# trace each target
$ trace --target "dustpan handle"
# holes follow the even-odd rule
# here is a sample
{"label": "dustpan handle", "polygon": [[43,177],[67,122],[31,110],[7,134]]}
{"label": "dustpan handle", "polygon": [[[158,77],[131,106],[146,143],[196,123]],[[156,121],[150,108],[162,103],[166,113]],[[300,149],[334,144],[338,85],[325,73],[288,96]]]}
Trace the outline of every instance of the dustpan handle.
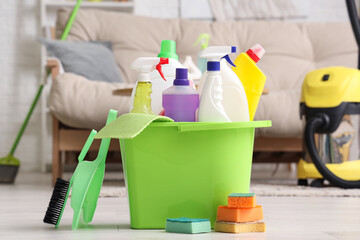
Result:
{"label": "dustpan handle", "polygon": [[[97,160],[98,158],[100,162],[101,160],[101,159],[105,158],[107,154],[111,139],[112,138],[105,138],[101,140],[101,142],[99,150]],[[107,125],[111,122],[116,119],[118,111],[111,109],[109,112],[107,119],[106,125]]]}
{"label": "dustpan handle", "polygon": [[96,130],[92,130],[84,145],[84,146],[81,151],[78,157],[78,161],[81,162],[83,161],[86,155],[89,150],[89,149],[91,146],[94,139],[94,137],[97,133],[97,131]]}

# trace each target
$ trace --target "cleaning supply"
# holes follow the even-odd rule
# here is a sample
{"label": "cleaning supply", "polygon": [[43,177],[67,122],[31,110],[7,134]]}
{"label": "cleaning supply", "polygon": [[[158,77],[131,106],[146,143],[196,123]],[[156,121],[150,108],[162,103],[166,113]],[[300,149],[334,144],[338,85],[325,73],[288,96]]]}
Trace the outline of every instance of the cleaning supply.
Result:
{"label": "cleaning supply", "polygon": [[[16,158],[14,156],[15,151],[24,132],[27,126],[31,116],[34,110],[41,95],[44,85],[45,80],[39,87],[34,99],[29,110],[21,127],[11,148],[9,153],[6,157],[0,158],[0,183],[12,183],[14,182],[20,165],[20,161]],[[61,40],[66,40],[77,14],[78,10],[83,0],[77,0],[77,1],[73,10],[66,25],[64,32],[62,33]],[[46,79],[50,74],[50,70],[47,70]]]}
{"label": "cleaning supply", "polygon": [[265,232],[265,222],[255,222],[263,219],[263,211],[262,206],[256,204],[256,195],[253,193],[244,193],[233,193],[228,196],[228,206],[219,206],[217,212],[217,220],[214,227],[215,231],[224,232],[234,233],[253,232]]}
{"label": "cleaning supply", "polygon": [[[163,110],[162,103],[162,92],[173,85],[172,81],[168,81],[175,78],[175,74],[176,68],[184,68],[184,66],[178,61],[178,57],[176,53],[176,42],[172,40],[163,40],[161,43],[161,50],[157,57],[160,58],[168,58],[168,64],[162,66],[162,75],[157,71],[150,71],[150,79],[152,86],[152,92],[150,96],[151,98],[151,107],[152,111],[156,114],[160,114]],[[135,87],[132,93],[130,103],[131,101],[130,112],[134,106],[132,104],[134,100],[135,94]],[[189,74],[188,78],[190,82],[190,86],[195,87],[194,83],[191,76]],[[162,79],[166,79],[165,81]]]}
{"label": "cleaning supply", "polygon": [[202,73],[198,67],[197,67],[193,61],[191,56],[186,56],[185,59],[186,60],[182,63],[184,67],[189,69],[189,75],[191,75],[193,79],[194,83],[196,81],[199,81],[202,75]]}
{"label": "cleaning supply", "polygon": [[168,218],[166,222],[166,225],[165,229],[167,232],[182,233],[196,234],[201,233],[206,233],[211,232],[211,227],[210,220],[208,219],[198,219],[183,217],[179,218]]}
{"label": "cleaning supply", "polygon": [[199,106],[199,95],[196,90],[189,86],[189,81],[187,78],[188,74],[188,70],[184,68],[176,68],[176,77],[173,83],[175,85],[163,91],[163,106],[165,110],[165,116],[172,118],[175,122],[196,122],[196,111]]}
{"label": "cleaning supply", "polygon": [[255,193],[233,193],[228,196],[228,207],[235,208],[251,208],[256,206],[256,197]]}
{"label": "cleaning supply", "polygon": [[[225,112],[231,121],[235,122],[242,121],[250,121],[248,103],[246,94],[241,82],[232,69],[228,65],[225,59],[220,60],[220,66],[221,70],[220,74],[222,79],[222,87],[223,93],[222,102]],[[208,74],[208,72],[205,72],[202,77],[198,86],[199,92],[201,92]]]}
{"label": "cleaning supply", "polygon": [[264,222],[254,222],[240,223],[232,222],[216,221],[214,226],[214,230],[218,232],[235,233],[240,233],[259,232],[265,232],[266,228]]}
{"label": "cleaning supply", "polygon": [[232,122],[226,123],[172,122],[170,118],[154,115],[129,113],[121,116],[99,131],[95,138],[115,138],[119,140],[121,151],[129,203],[131,228],[140,229],[154,229],[165,228],[166,218],[175,218],[183,216],[209,219],[213,227],[216,218],[216,210],[219,205],[227,205],[227,196],[233,192],[249,192],[255,128],[260,127],[271,127],[271,121]]}
{"label": "cleaning supply", "polygon": [[218,221],[237,222],[248,222],[257,221],[263,219],[263,210],[261,205],[258,205],[252,208],[233,208],[226,206],[219,206],[217,212],[217,219]]}
{"label": "cleaning supply", "polygon": [[[65,207],[72,185],[74,178],[72,177],[69,182],[58,177],[54,187],[52,196],[50,200],[49,205],[43,220],[44,223],[53,224],[57,229],[58,227]],[[83,161],[83,159],[88,151],[90,147],[97,132],[94,130],[92,130],[85,144],[78,157],[79,162]]]}
{"label": "cleaning supply", "polygon": [[94,138],[106,138],[129,139],[133,139],[146,129],[151,123],[156,122],[173,122],[175,121],[167,117],[156,115],[152,115],[140,113],[130,113],[126,114],[123,114],[110,124],[104,127]]}
{"label": "cleaning supply", "polygon": [[137,82],[135,89],[134,87],[135,93],[131,111],[131,113],[139,113],[154,114],[152,110],[151,103],[152,100],[150,96],[152,91],[152,84],[150,81],[150,72],[156,69],[165,82],[166,80],[163,73],[161,67],[161,65],[170,63],[167,58],[156,58],[142,57],[138,58],[132,63],[131,68],[138,71]]}
{"label": "cleaning supply", "polygon": [[[102,139],[97,158],[92,161],[84,161],[84,158],[88,151],[93,141],[96,131],[92,130],[78,158],[79,162],[72,177],[69,182],[58,178],[47,210],[43,221],[46,223],[53,224],[57,228],[58,228],[71,188],[71,206],[74,212],[72,227],[72,229],[78,228],[81,215],[85,224],[91,222],[96,208],[98,198],[103,181],[105,169],[105,162],[110,142],[110,138]],[[106,124],[107,124],[116,119],[117,111],[113,110],[110,110]]]}
{"label": "cleaning supply", "polygon": [[[352,122],[350,116],[355,116],[360,114],[360,71],[357,69],[352,69],[344,67],[330,67],[312,71],[306,75],[302,88],[300,104],[300,116],[305,121],[304,140],[304,159],[298,163],[298,174],[299,184],[307,185],[307,178],[316,178],[310,185],[318,187],[323,186],[323,179],[327,180],[334,185],[343,188],[360,188],[360,161],[357,155],[349,159],[349,147],[351,140],[357,137],[358,131],[353,127],[357,125],[358,118]],[[328,150],[328,154],[321,153],[322,150]],[[324,137],[327,141],[323,141]],[[301,182],[305,180],[305,184]]]}
{"label": "cleaning supply", "polygon": [[[315,186],[322,186],[324,178],[334,185],[343,188],[360,188],[360,159],[349,159],[336,163],[337,160],[344,159],[344,153],[348,151],[344,146],[348,143],[345,141],[343,146],[330,145],[332,152],[342,152],[343,157],[339,158],[331,157],[331,163],[326,163],[326,159],[319,154],[319,145],[315,138],[322,138],[325,134],[329,140],[335,140],[332,135],[345,123],[347,117],[360,114],[360,61],[358,61],[358,69],[353,69],[342,67],[332,67],[316,70],[308,73],[303,83],[300,104],[300,115],[306,121],[304,137],[306,158],[300,160],[298,166],[298,185],[307,185],[307,178],[321,178],[321,184],[311,184]],[[358,48],[360,48],[360,33],[359,18],[357,9],[357,5],[354,0],[347,0],[346,5],[351,24]],[[343,138],[359,137],[351,134],[352,130],[349,133],[343,132]],[[360,59],[360,54],[357,58]]]}
{"label": "cleaning supply", "polygon": [[262,71],[258,68],[256,64],[264,55],[265,51],[260,44],[256,44],[244,53],[239,54],[234,62],[236,66],[233,66],[232,70],[233,70],[241,81],[246,93],[249,111],[250,121],[252,121],[255,115],[259,100],[264,88],[266,77]]}
{"label": "cleaning supply", "polygon": [[201,48],[201,50],[198,55],[197,64],[198,67],[202,73],[205,73],[207,64],[207,60],[206,59],[201,57],[202,53],[204,49],[208,48],[209,41],[210,39],[210,35],[206,33],[201,33],[203,34],[200,34],[197,40],[194,44],[194,46],[200,44]]}
{"label": "cleaning supply", "polygon": [[234,65],[229,58],[228,54],[236,52],[236,47],[232,46],[212,46],[204,50],[201,56],[207,59],[207,75],[205,79],[204,86],[201,92],[200,102],[198,114],[198,122],[232,122],[226,113],[222,104],[222,78],[220,72],[221,71],[220,64],[220,60],[223,58],[227,60],[230,64]]}

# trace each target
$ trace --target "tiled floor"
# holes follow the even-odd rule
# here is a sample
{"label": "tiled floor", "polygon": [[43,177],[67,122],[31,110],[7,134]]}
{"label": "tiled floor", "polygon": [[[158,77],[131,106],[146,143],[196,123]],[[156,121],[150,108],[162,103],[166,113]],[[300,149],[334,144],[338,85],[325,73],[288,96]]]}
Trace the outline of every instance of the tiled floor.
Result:
{"label": "tiled floor", "polygon": [[315,239],[319,240],[326,239],[360,239],[360,198],[311,198],[289,197],[258,197],[258,202],[263,205],[267,229],[266,233],[236,234],[227,234],[214,232],[207,234],[195,235],[173,234],[167,233],[162,230],[136,230],[130,229],[128,204],[126,198],[100,198],[93,222],[88,228],[75,231],[71,231],[72,210],[68,204],[63,217],[61,227],[56,230],[50,225],[43,224],[42,221],[52,190],[48,183],[50,178],[49,174],[20,174],[15,185],[0,185],[0,239],[74,239],[85,239],[89,240],[96,239],[248,239],[285,239],[289,240],[304,239]]}

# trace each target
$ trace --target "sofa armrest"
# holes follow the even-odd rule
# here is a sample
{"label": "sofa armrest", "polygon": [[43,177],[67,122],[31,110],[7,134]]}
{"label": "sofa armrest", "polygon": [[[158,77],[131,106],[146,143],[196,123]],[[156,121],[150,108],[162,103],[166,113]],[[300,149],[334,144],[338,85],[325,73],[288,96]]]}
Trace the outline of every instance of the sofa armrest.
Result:
{"label": "sofa armrest", "polygon": [[49,74],[50,73],[53,80],[55,79],[58,74],[59,76],[60,71],[60,67],[59,62],[55,59],[48,59],[46,65],[46,72],[47,70]]}

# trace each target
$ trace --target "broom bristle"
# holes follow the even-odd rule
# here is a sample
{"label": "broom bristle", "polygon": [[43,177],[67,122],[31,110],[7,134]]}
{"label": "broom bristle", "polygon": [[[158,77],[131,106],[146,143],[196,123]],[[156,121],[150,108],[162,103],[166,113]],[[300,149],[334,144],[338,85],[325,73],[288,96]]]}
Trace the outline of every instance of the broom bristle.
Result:
{"label": "broom bristle", "polygon": [[55,225],[58,223],[64,204],[69,187],[70,183],[68,181],[58,178],[57,179],[56,184],[55,184],[52,196],[49,203],[43,222],[46,223]]}

